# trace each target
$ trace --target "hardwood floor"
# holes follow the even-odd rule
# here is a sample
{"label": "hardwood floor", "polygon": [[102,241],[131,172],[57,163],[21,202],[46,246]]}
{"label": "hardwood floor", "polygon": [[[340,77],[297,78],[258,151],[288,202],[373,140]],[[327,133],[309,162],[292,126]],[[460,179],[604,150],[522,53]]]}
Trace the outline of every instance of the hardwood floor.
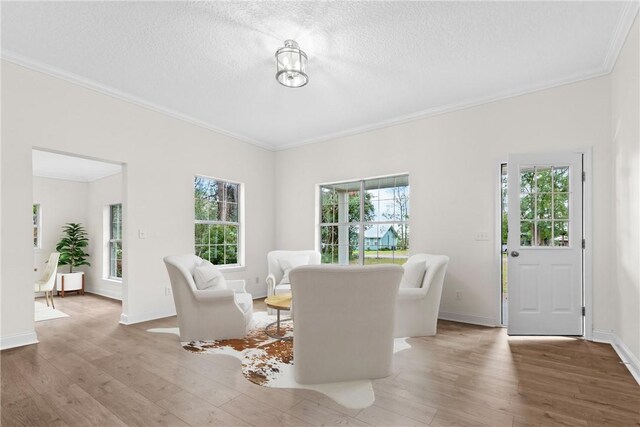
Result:
{"label": "hardwood floor", "polygon": [[[374,381],[376,400],[374,405],[363,410],[353,410],[342,407],[320,393],[304,390],[271,389],[252,384],[242,377],[239,361],[231,357],[196,354],[183,350],[175,336],[145,332],[147,328],[177,326],[175,317],[129,326],[119,325],[120,302],[87,294],[56,299],[56,307],[72,317],[36,323],[39,344],[1,352],[1,426],[139,426],[158,425],[175,426],[194,425],[391,425],[472,426],[640,426],[640,388],[610,346],[568,338],[508,338],[504,329],[481,327],[441,321],[437,337],[409,339],[412,348],[396,354],[391,377]],[[257,302],[256,307],[264,310],[264,304]]]}

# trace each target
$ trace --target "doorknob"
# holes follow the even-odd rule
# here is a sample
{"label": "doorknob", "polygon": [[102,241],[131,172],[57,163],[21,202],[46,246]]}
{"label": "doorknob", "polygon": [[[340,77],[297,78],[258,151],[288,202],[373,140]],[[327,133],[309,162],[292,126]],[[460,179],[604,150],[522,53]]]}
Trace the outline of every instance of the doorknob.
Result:
{"label": "doorknob", "polygon": [[519,256],[519,252],[515,251],[512,251],[511,254],[512,257],[517,257]]}

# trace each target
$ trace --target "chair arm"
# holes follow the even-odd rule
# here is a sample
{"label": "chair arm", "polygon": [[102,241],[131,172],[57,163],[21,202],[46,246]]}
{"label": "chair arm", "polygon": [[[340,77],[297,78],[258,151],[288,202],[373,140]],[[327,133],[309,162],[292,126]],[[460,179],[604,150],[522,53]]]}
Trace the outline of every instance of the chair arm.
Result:
{"label": "chair arm", "polygon": [[414,300],[424,298],[426,297],[427,293],[423,288],[398,288],[397,300]]}
{"label": "chair arm", "polygon": [[245,280],[227,280],[226,282],[228,290],[229,289],[231,289],[238,293],[246,293]]}
{"label": "chair arm", "polygon": [[275,282],[275,278],[274,274],[269,274],[266,279],[267,289],[267,296],[269,296],[273,295],[275,291],[275,287],[276,283]]}
{"label": "chair arm", "polygon": [[217,300],[221,301],[228,300],[234,301],[235,290],[231,289],[222,289],[218,290],[197,290],[193,292],[196,300],[200,302],[212,302]]}

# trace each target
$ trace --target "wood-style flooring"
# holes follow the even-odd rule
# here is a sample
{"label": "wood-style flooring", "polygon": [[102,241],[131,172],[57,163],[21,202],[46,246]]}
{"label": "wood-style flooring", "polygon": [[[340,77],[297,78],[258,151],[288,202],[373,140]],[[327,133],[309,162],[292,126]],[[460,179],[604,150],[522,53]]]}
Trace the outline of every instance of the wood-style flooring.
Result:
{"label": "wood-style flooring", "polygon": [[[374,381],[375,405],[362,410],[351,410],[336,404],[322,394],[304,390],[272,389],[251,384],[242,376],[239,361],[233,357],[196,354],[183,350],[175,336],[145,332],[148,328],[177,326],[175,317],[129,326],[119,325],[120,302],[87,294],[56,299],[56,307],[72,317],[36,323],[39,344],[1,352],[1,426],[116,426],[291,425],[348,425],[515,426],[569,425],[574,426],[640,426],[640,388],[610,346],[569,338],[508,338],[505,330],[440,321],[437,337],[409,339],[412,348],[396,354],[391,377]],[[256,303],[257,309],[264,309],[264,304]]]}

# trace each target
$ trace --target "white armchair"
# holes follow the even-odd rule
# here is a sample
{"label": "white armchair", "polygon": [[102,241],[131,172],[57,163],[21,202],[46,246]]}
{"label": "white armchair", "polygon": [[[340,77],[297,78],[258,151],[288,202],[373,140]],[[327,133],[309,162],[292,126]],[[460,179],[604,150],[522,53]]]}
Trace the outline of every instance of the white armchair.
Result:
{"label": "white armchair", "polygon": [[294,375],[297,382],[304,384],[312,384],[381,378],[390,374],[393,351],[393,326],[396,296],[403,271],[398,265],[344,266],[321,265],[317,266],[302,266],[293,269],[290,274],[293,298],[294,330]]}
{"label": "white armchair", "polygon": [[50,256],[42,276],[35,284],[35,293],[44,292],[47,305],[49,305],[49,298],[51,301],[52,307],[55,308],[53,297],[53,290],[55,286],[56,276],[60,253],[54,251]]}
{"label": "white armchair", "polygon": [[[441,255],[417,254],[410,257],[404,266],[405,270],[405,276],[398,291],[396,301],[394,337],[402,337],[432,336],[436,334],[439,309],[446,270],[449,261],[449,257]],[[414,286],[406,280],[406,276],[420,264],[423,269],[423,278]]]}
{"label": "white armchair", "polygon": [[286,293],[291,291],[288,275],[288,270],[303,265],[319,265],[321,261],[321,257],[320,252],[313,250],[303,250],[293,251],[277,250],[269,252],[267,256],[268,264],[268,275],[266,280],[267,286],[267,296]]}
{"label": "white armchair", "polygon": [[170,278],[178,320],[181,341],[208,340],[216,340],[234,338],[241,338],[245,336],[253,315],[253,302],[251,294],[245,292],[245,280],[226,280],[226,289],[208,289],[200,290],[196,287],[193,276],[196,267],[202,263],[202,259],[192,254],[165,257],[164,261]]}

